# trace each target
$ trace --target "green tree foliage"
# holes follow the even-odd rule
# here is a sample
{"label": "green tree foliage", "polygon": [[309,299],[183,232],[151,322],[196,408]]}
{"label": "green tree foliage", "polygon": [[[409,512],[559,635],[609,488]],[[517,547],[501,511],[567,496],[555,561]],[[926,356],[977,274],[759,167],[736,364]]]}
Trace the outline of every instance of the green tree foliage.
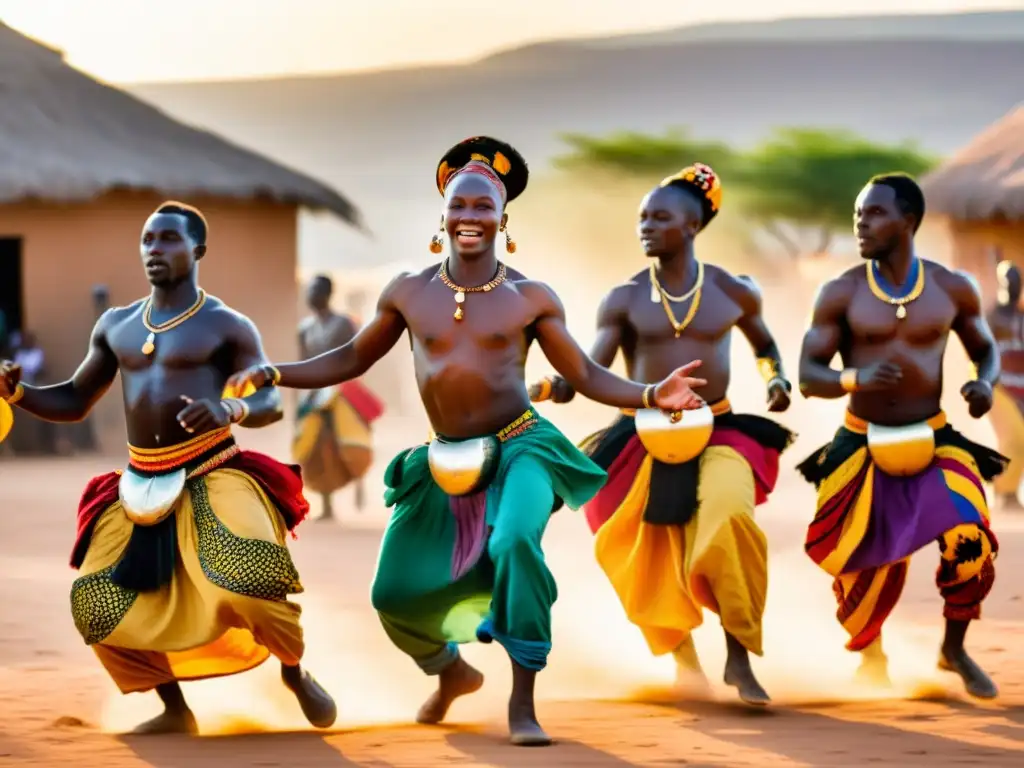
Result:
{"label": "green tree foliage", "polygon": [[601,139],[573,133],[562,137],[571,151],[556,160],[558,167],[574,169],[591,168],[633,175],[664,176],[697,160],[716,168],[726,187],[726,199],[739,208],[747,221],[776,237],[794,256],[801,251],[788,231],[810,229],[818,233],[817,252],[826,251],[835,233],[850,231],[854,199],[869,177],[879,173],[901,171],[917,176],[929,171],[937,161],[910,143],[888,145],[873,143],[848,131],[799,128],[786,128],[775,131],[768,139],[749,152],[739,152],[722,143],[698,141],[681,129],[657,137],[631,132],[620,132]]}
{"label": "green tree foliage", "polygon": [[694,140],[684,129],[673,129],[660,136],[649,135],[635,132],[617,132],[605,137],[593,137],[577,133],[562,134],[560,138],[570,148],[567,153],[555,159],[555,166],[568,170],[596,169],[641,176],[653,175],[662,178],[698,159],[725,173],[733,171],[736,167],[736,154],[726,143]]}

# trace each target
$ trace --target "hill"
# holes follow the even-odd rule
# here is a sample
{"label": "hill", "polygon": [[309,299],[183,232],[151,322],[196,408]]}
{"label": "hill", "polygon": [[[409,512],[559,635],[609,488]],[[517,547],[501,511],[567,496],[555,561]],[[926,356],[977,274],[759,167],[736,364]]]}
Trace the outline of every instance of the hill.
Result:
{"label": "hill", "polygon": [[[655,132],[674,125],[690,125],[695,133],[745,145],[756,141],[774,127],[793,124],[849,128],[881,141],[915,140],[930,151],[951,152],[1022,99],[1021,74],[1024,70],[1024,12],[938,16],[870,17],[708,25],[653,34],[531,45],[462,65],[256,81],[136,85],[130,90],[182,119],[208,127],[303,170],[313,172],[355,198],[380,238],[372,248],[348,240],[352,258],[361,262],[371,251],[387,261],[407,253],[420,260],[438,212],[432,172],[439,154],[458,139],[478,133],[501,135],[519,147],[537,171],[562,149],[556,134],[565,131],[605,132],[623,128]],[[314,253],[343,235],[311,227],[309,257],[316,264],[328,256]]]}

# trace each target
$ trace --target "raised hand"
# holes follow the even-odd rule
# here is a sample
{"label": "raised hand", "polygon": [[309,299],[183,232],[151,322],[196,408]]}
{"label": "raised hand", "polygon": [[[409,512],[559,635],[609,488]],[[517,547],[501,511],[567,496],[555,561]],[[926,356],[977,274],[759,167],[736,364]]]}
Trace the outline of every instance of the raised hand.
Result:
{"label": "raised hand", "polygon": [[695,360],[677,369],[656,386],[653,395],[654,405],[664,411],[671,412],[686,410],[693,410],[701,407],[705,404],[703,399],[693,390],[698,387],[705,386],[707,381],[701,378],[692,377],[689,375],[702,364],[702,360]]}

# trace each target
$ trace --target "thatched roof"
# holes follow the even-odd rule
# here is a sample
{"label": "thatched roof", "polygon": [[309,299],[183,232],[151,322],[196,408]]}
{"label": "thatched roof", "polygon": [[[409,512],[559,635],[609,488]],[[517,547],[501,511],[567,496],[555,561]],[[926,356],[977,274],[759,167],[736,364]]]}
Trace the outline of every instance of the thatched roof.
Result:
{"label": "thatched roof", "polygon": [[962,220],[1013,219],[1024,219],[1024,104],[988,128],[946,162],[922,180],[928,210]]}
{"label": "thatched roof", "polygon": [[0,23],[0,202],[39,199],[55,201],[83,201],[111,191],[153,192],[169,197],[209,196],[242,199],[264,199],[331,212],[360,227],[360,214],[353,204],[328,186],[208,132],[189,127],[121,90],[102,84],[65,63],[61,53],[30,39]]}

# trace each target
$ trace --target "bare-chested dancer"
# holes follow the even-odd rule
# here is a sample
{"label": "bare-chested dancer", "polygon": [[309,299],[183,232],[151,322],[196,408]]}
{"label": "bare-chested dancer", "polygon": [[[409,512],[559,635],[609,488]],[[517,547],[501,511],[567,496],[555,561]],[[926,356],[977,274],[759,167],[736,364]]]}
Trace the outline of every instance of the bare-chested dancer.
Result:
{"label": "bare-chested dancer", "polygon": [[[503,232],[509,252],[514,250],[507,228],[506,204],[525,191],[528,166],[511,145],[481,136],[460,143],[447,152],[437,168],[437,186],[444,199],[443,227],[454,250],[447,259],[422,271],[397,277],[381,294],[375,317],[346,345],[304,363],[254,367],[236,380],[306,389],[332,385],[361,375],[409,332],[420,394],[436,438],[398,454],[386,471],[386,503],[395,508],[384,537],[371,599],[391,640],[427,674],[440,676],[438,689],[419,711],[419,722],[441,722],[454,698],[480,688],[483,677],[462,659],[457,644],[477,639],[502,644],[513,662],[513,692],[508,706],[512,743],[540,746],[551,742],[536,720],[533,692],[536,673],[545,667],[551,644],[551,607],[558,593],[540,544],[550,515],[562,503],[577,509],[600,489],[606,474],[531,407],[523,377],[527,351],[535,339],[556,369],[586,397],[618,407],[657,407],[673,411],[698,407],[702,402],[691,388],[705,383],[688,375],[700,361],[678,368],[659,383],[647,386],[622,379],[590,359],[568,334],[562,304],[548,285],[529,279],[497,260],[494,239]],[[440,252],[443,240],[436,235],[431,250]]]}
{"label": "bare-chested dancer", "polygon": [[[598,364],[610,366],[621,348],[630,379],[656,382],[684,361],[703,359],[702,374],[709,382],[700,392],[710,406],[684,415],[674,430],[668,431],[658,415],[627,410],[607,429],[586,439],[584,449],[610,476],[607,484],[586,506],[587,519],[596,536],[596,557],[615,588],[629,619],[640,628],[653,654],[674,653],[684,686],[707,687],[690,634],[702,622],[704,607],[720,614],[728,651],[725,678],[748,704],[767,704],[769,699],[754,675],[747,653],[762,654],[762,621],[767,589],[767,540],[754,520],[755,505],[765,502],[778,477],[778,457],[794,437],[788,430],[763,417],[732,413],[729,400],[731,331],[737,327],[750,342],[766,385],[769,411],[784,411],[789,406],[791,385],[785,378],[780,353],[763,319],[761,293],[750,278],[733,276],[721,268],[696,259],[693,241],[719,212],[722,190],[719,178],[710,167],[698,163],[665,180],[642,200],[637,234],[652,265],[606,295],[598,315],[598,337],[591,354]],[[533,388],[534,399],[567,402],[576,393],[562,377],[552,377]]]}
{"label": "bare-chested dancer", "polygon": [[149,298],[105,311],[94,327],[87,356],[70,380],[46,388],[22,385],[17,365],[0,363],[0,398],[52,423],[81,421],[121,373],[130,456],[125,470],[98,476],[89,483],[81,499],[72,564],[82,574],[71,587],[71,609],[75,625],[123,693],[155,690],[166,707],[164,713],[136,728],[137,733],[196,733],[197,727],[178,682],[235,674],[255,667],[274,655],[282,662],[282,680],[294,693],[312,725],[328,728],[336,718],[335,701],[300,665],[304,649],[299,606],[286,598],[303,590],[285,543],[287,535],[308,513],[297,468],[250,451],[240,451],[232,436],[232,425],[259,428],[281,419],[279,392],[267,387],[245,397],[221,398],[230,374],[265,360],[260,337],[252,322],[198,287],[198,263],[206,254],[207,223],[200,212],[181,203],[165,203],[146,222],[141,235],[141,260],[152,289]]}
{"label": "bare-chested dancer", "polygon": [[999,381],[994,388],[992,409],[989,414],[990,421],[996,434],[1000,451],[1009,457],[1010,462],[1005,472],[994,479],[993,488],[1002,510],[1018,513],[1024,511],[1019,498],[1019,490],[1024,471],[1024,312],[1020,307],[1022,284],[1020,270],[1009,261],[1002,261],[997,267],[998,292],[996,305],[990,312],[988,320],[999,349],[1001,372]]}
{"label": "bare-chested dancer", "polygon": [[[332,494],[351,483],[355,484],[357,510],[363,507],[362,479],[373,461],[371,424],[383,414],[383,405],[361,382],[355,380],[304,393],[300,400],[296,418],[296,430],[292,447],[294,460],[300,465],[305,488],[321,494],[323,501],[321,520],[333,520]],[[335,313],[330,305],[334,285],[328,275],[317,275],[310,284],[307,293],[307,302],[312,312],[299,326],[299,346],[302,359],[308,359],[345,344],[355,336],[357,328],[353,320],[346,315]]]}
{"label": "bare-chested dancer", "polygon": [[[950,333],[956,333],[976,367],[978,376],[959,389],[975,419],[989,411],[1000,368],[996,345],[982,313],[980,294],[970,277],[918,257],[913,238],[924,216],[924,196],[915,182],[903,174],[874,177],[856,198],[855,229],[865,266],[850,269],[821,287],[801,352],[800,387],[805,397],[850,398],[844,424],[829,444],[812,454],[798,469],[818,490],[817,513],[807,533],[806,552],[835,582],[839,620],[851,637],[846,648],[863,653],[860,677],[865,683],[888,684],[887,663],[881,640],[882,626],[901,595],[911,555],[936,541],[941,555],[935,581],[945,601],[946,629],[939,656],[939,668],[958,673],[972,697],[994,698],[998,689],[967,653],[963,644],[969,624],[981,616],[981,605],[995,581],[993,559],[999,545],[992,533],[983,485],[1005,469],[1007,458],[967,439],[948,424],[941,407],[943,359]],[[837,352],[842,360],[841,371],[830,366]]]}

